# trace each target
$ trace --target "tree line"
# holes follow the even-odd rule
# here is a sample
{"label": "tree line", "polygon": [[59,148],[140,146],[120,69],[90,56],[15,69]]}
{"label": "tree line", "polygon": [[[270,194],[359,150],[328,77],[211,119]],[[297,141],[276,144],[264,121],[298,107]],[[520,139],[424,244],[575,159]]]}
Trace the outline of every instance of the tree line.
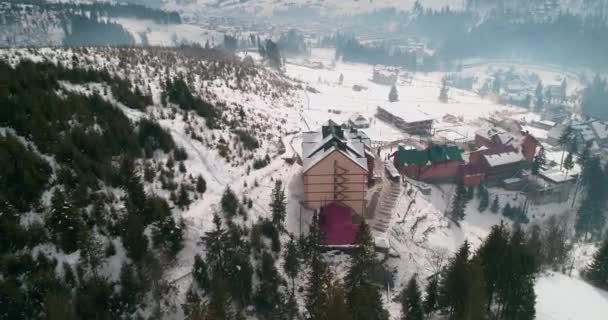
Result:
{"label": "tree line", "polygon": [[9,3],[33,5],[47,11],[55,11],[60,12],[81,14],[88,13],[94,17],[110,17],[112,18],[127,17],[152,20],[160,24],[181,24],[181,18],[178,12],[174,11],[166,11],[132,3],[117,3],[103,2],[81,3],[68,3],[50,2],[43,0],[10,0]]}

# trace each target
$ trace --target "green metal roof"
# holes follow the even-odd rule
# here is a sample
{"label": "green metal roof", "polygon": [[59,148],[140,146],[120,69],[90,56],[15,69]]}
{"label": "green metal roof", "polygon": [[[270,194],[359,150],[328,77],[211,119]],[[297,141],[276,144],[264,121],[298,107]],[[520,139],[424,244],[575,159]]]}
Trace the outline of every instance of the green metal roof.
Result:
{"label": "green metal roof", "polygon": [[463,161],[462,152],[456,145],[432,145],[424,150],[418,150],[412,149],[408,150],[401,146],[398,149],[396,157],[397,157],[397,163],[402,166],[413,165],[425,165],[431,163],[450,161]]}

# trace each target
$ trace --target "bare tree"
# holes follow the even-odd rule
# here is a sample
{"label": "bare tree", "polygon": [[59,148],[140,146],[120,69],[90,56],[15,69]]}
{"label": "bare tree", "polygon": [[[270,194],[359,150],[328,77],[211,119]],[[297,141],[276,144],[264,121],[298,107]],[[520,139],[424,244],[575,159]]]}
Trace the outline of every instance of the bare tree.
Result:
{"label": "bare tree", "polygon": [[427,266],[426,269],[432,273],[433,275],[441,272],[448,261],[449,253],[447,249],[443,247],[433,247],[429,249],[427,255],[425,255],[425,258]]}

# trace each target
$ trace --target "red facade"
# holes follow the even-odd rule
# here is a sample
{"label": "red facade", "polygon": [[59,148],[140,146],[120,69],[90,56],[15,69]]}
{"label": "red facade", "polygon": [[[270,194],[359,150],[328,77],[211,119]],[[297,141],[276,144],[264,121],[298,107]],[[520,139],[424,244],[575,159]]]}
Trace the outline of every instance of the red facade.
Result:
{"label": "red facade", "polygon": [[462,164],[462,161],[447,161],[449,162],[437,163],[430,165],[418,166],[420,165],[411,165],[404,167],[400,168],[401,173],[413,179],[425,181],[441,181],[452,180],[456,179],[459,175],[459,169]]}
{"label": "red facade", "polygon": [[532,162],[536,154],[536,151],[539,145],[538,141],[531,135],[527,133],[526,133],[521,147],[521,151],[524,157],[528,162]]}

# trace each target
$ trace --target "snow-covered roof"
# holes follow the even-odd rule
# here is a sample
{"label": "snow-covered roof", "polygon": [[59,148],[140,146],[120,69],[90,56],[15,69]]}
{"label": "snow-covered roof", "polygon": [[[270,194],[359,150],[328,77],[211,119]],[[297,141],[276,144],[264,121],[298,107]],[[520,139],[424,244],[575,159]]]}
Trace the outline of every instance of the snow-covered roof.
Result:
{"label": "snow-covered roof", "polygon": [[608,124],[605,123],[600,121],[595,121],[591,123],[592,130],[595,132],[596,136],[600,139],[607,139],[608,137]]}
{"label": "snow-covered roof", "polygon": [[355,113],[348,119],[352,122],[357,125],[361,125],[370,123],[369,122],[368,119],[359,113]]}
{"label": "snow-covered roof", "polygon": [[427,113],[420,111],[419,107],[411,106],[404,107],[404,105],[399,103],[388,103],[378,106],[395,117],[401,118],[405,123],[409,123],[434,120],[435,117]]}
{"label": "snow-covered roof", "polygon": [[503,133],[499,133],[495,135],[498,139],[498,141],[502,144],[507,144],[511,142],[514,138],[511,134],[504,132]]}
{"label": "snow-covered roof", "polygon": [[400,173],[399,172],[394,165],[392,161],[386,160],[388,161],[384,161],[385,168],[388,172],[391,177],[400,177]]}
{"label": "snow-covered roof", "polygon": [[516,163],[523,161],[525,160],[522,154],[517,152],[508,152],[504,153],[488,155],[483,155],[489,165],[492,167]]}
{"label": "snow-covered roof", "polygon": [[522,179],[518,177],[512,177],[503,180],[503,183],[508,184],[513,184],[518,183],[522,181]]}
{"label": "snow-covered roof", "polygon": [[539,173],[540,176],[552,182],[557,183],[561,183],[574,180],[574,178],[566,172],[557,168],[554,168],[546,170],[541,170]]}
{"label": "snow-covered roof", "polygon": [[565,126],[563,125],[558,125],[553,127],[548,131],[547,136],[548,138],[552,138],[553,139],[558,140],[562,133],[565,128]]}
{"label": "snow-covered roof", "polygon": [[[367,170],[366,143],[371,141],[364,133],[354,130],[344,132],[340,127],[330,120],[325,127],[335,128],[335,130],[327,130],[325,137],[323,135],[326,128],[321,131],[307,132],[303,132],[302,149],[302,156],[304,169],[304,173],[333,152],[338,151],[366,170]],[[337,132],[342,132],[343,136]]]}
{"label": "snow-covered roof", "polygon": [[539,120],[541,121],[536,121],[540,124],[542,124],[550,127],[554,127],[556,124],[555,122],[548,120]]}
{"label": "snow-covered roof", "polygon": [[502,132],[495,127],[486,127],[488,126],[484,127],[475,131],[475,134],[486,139],[490,140],[492,136],[493,136]]}

